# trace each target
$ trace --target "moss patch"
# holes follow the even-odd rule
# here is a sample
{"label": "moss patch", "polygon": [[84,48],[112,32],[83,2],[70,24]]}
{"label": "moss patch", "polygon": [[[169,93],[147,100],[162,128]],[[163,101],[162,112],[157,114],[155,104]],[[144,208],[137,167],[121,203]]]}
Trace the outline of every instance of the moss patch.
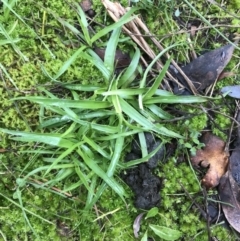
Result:
{"label": "moss patch", "polygon": [[[36,143],[28,143],[13,141],[5,134],[1,133],[0,171],[1,175],[0,190],[3,211],[0,218],[1,226],[1,235],[8,240],[129,240],[135,240],[132,229],[133,221],[140,211],[135,209],[131,197],[132,193],[118,178],[118,170],[115,174],[116,181],[122,184],[129,195],[123,202],[118,195],[109,188],[105,189],[96,205],[90,210],[85,207],[90,198],[85,186],[89,185],[94,196],[103,184],[99,180],[94,183],[92,172],[82,163],[81,172],[88,177],[88,182],[80,188],[63,191],[80,181],[81,173],[73,172],[57,182],[44,186],[46,182],[65,174],[63,170],[52,171],[46,175],[45,170],[34,173],[26,185],[20,185],[24,177],[33,170],[51,164],[59,150],[49,148],[47,154],[40,155],[46,146]],[[54,117],[56,113],[31,102],[24,100],[19,101],[13,98],[25,96],[47,95],[39,87],[43,86],[56,96],[62,98],[97,99],[95,92],[70,92],[51,80],[63,65],[76,51],[81,45],[81,39],[64,25],[64,21],[78,28],[76,11],[70,7],[73,1],[68,2],[59,0],[41,2],[25,1],[16,2],[13,9],[18,15],[1,7],[0,12],[0,21],[2,27],[14,41],[0,45],[1,72],[0,79],[0,127],[22,131],[30,131],[64,133],[69,130],[68,122],[57,128],[51,127],[47,130],[38,126],[43,116]],[[164,185],[161,194],[162,200],[158,215],[148,220],[143,220],[139,234],[141,238],[150,223],[165,226],[181,231],[185,237],[190,239],[196,236],[195,240],[207,240],[206,225],[196,208],[192,208],[192,202],[184,192],[182,186],[202,205],[203,201],[196,175],[191,168],[182,148],[193,151],[202,144],[196,141],[201,131],[209,125],[214,133],[226,139],[227,131],[232,121],[225,116],[231,116],[233,101],[230,100],[227,108],[222,101],[215,101],[211,108],[223,105],[221,109],[217,108],[214,118],[215,122],[209,124],[208,115],[198,108],[191,105],[175,107],[183,112],[188,113],[191,117],[177,122],[161,123],[167,128],[184,136],[184,141],[179,143],[175,156],[160,166],[156,172],[163,180]],[[149,6],[139,10],[151,32],[157,36],[165,47],[178,42],[180,45],[170,52],[178,63],[189,63],[189,52],[191,48],[187,41],[189,34],[188,24],[193,24],[195,20],[200,21],[198,16],[182,1],[158,2],[158,8]],[[80,56],[59,79],[61,84],[72,83],[78,83],[82,85],[96,85],[107,89],[109,85],[100,72],[94,65]],[[222,44],[223,40],[214,30],[207,28],[198,33],[193,44],[194,48],[198,54],[207,49],[215,48]],[[223,23],[238,24],[238,20],[215,6],[208,9],[201,3],[193,3],[199,12],[211,20],[213,24]],[[94,31],[98,32],[105,26],[112,24],[112,20],[105,13],[104,9],[99,1],[93,1],[93,8],[96,12]],[[233,240],[229,231],[221,226],[217,226],[212,229],[213,235],[220,240]],[[72,127],[75,132],[74,138],[81,140],[82,136],[95,137],[100,134],[89,127],[87,134],[81,127],[77,128]],[[125,120],[118,124],[116,118],[107,115],[96,118],[101,118],[101,124],[110,125],[119,127]],[[96,142],[105,152],[114,153],[115,146],[113,139],[108,142]],[[97,164],[106,171],[110,161],[96,155]],[[134,52],[132,42],[120,43],[120,47],[127,52]],[[124,160],[124,155],[129,151],[130,135],[126,140],[120,160]],[[227,69],[235,71],[239,60],[234,57]],[[239,5],[239,1],[233,1],[228,7],[229,12]],[[217,89],[226,83],[234,83],[234,79],[230,78],[218,84]],[[232,33],[240,30],[235,28],[226,28],[222,31]],[[109,34],[96,44],[106,45]],[[170,110],[166,104],[161,107],[175,116],[174,110]],[[67,164],[70,158],[68,155],[61,164]],[[6,35],[0,35],[0,40],[6,40]],[[124,162],[120,162],[117,168],[124,166]],[[175,15],[177,10],[181,12],[180,17]],[[68,168],[69,173],[77,167]],[[95,124],[96,119],[92,118],[91,124]],[[203,104],[203,108],[209,108],[207,104]],[[156,237],[150,231],[149,236]],[[165,138],[169,143],[171,138]],[[179,157],[186,159],[179,161]],[[36,152],[29,153],[30,149]],[[63,193],[69,193],[68,197]]]}

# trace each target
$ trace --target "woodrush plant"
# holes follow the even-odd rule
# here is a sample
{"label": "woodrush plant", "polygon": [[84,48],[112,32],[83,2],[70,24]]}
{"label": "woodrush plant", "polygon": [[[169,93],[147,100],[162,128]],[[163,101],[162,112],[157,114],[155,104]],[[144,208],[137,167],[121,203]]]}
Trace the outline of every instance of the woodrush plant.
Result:
{"label": "woodrush plant", "polygon": [[[22,202],[21,191],[27,184],[34,185],[31,179],[36,179],[42,183],[39,187],[48,190],[68,179],[75,180],[62,188],[62,193],[74,191],[83,185],[88,193],[85,200],[85,210],[90,210],[98,200],[108,185],[124,200],[127,194],[123,187],[113,176],[120,166],[125,166],[120,162],[125,140],[129,136],[146,131],[152,131],[160,135],[181,138],[181,135],[172,132],[161,125],[152,121],[158,121],[162,118],[167,119],[171,117],[158,107],[156,103],[197,102],[207,101],[205,98],[195,97],[178,97],[166,91],[157,90],[170,63],[168,62],[151,87],[145,87],[147,74],[151,66],[146,70],[140,83],[141,88],[131,88],[130,85],[134,80],[133,76],[137,68],[140,57],[140,51],[136,48],[131,65],[117,77],[114,73],[114,57],[112,53],[116,50],[120,34],[120,26],[133,18],[129,16],[135,9],[117,23],[107,27],[92,37],[88,35],[86,18],[81,9],[77,7],[82,30],[81,37],[90,46],[101,37],[113,30],[111,37],[107,44],[104,62],[86,45],[82,45],[65,63],[53,78],[43,66],[44,71],[53,82],[69,90],[73,99],[61,99],[43,87],[39,87],[39,91],[43,92],[46,96],[19,97],[13,100],[29,100],[40,105],[40,132],[31,133],[1,129],[2,133],[7,133],[13,136],[11,139],[18,142],[38,143],[40,150],[31,149],[23,152],[30,154],[37,152],[48,165],[38,167],[29,173],[17,178],[17,188],[15,195],[19,202],[25,219],[33,233],[38,236],[28,217],[32,213],[25,209]],[[64,84],[58,80],[68,69],[79,56],[79,55],[93,63],[102,73],[106,87],[102,85],[96,86],[88,86],[76,84]],[[80,101],[78,90],[93,93],[90,97]],[[46,110],[55,114],[54,118],[43,116]],[[143,160],[138,160],[139,164],[155,153],[150,153],[147,157],[143,156]],[[63,22],[66,26],[75,31],[74,27]],[[99,178],[104,181],[99,185]],[[47,128],[50,132],[46,133]],[[164,53],[160,53],[159,57]]]}
{"label": "woodrush plant", "polygon": [[[116,50],[121,30],[120,25],[132,20],[131,14],[138,9],[133,8],[116,23],[105,28],[91,38],[88,32],[88,24],[85,15],[80,7],[76,5],[80,23],[82,30],[81,37],[90,47],[100,38],[113,30],[111,37],[107,44],[104,62],[86,45],[82,44],[78,50],[71,56],[59,70],[57,74],[53,77],[43,69],[49,78],[54,82],[70,90],[73,99],[61,99],[54,95],[43,87],[39,88],[48,97],[38,96],[19,97],[13,100],[28,100],[39,104],[42,111],[49,110],[57,116],[55,118],[51,118],[46,121],[46,117],[43,116],[40,122],[40,129],[62,125],[60,133],[29,133],[2,129],[0,131],[13,135],[11,139],[18,141],[42,143],[47,144],[44,148],[42,154],[50,152],[54,153],[56,150],[62,154],[53,155],[50,159],[46,159],[52,164],[37,168],[31,172],[22,179],[18,179],[18,184],[21,186],[25,185],[29,177],[41,171],[45,171],[44,177],[54,170],[59,170],[55,178],[44,184],[47,185],[55,184],[71,175],[76,174],[81,181],[73,184],[63,191],[76,189],[80,185],[84,185],[89,192],[85,208],[89,209],[94,205],[108,185],[123,199],[127,195],[124,189],[113,177],[119,163],[123,149],[125,137],[145,131],[151,131],[159,135],[164,135],[169,137],[182,138],[182,136],[165,128],[164,126],[158,123],[162,116],[167,120],[170,115],[164,115],[165,112],[156,105],[162,103],[183,103],[204,102],[208,99],[202,97],[188,96],[176,96],[167,91],[159,90],[158,88],[170,63],[170,59],[166,64],[156,79],[151,87],[146,87],[146,81],[147,75],[151,67],[158,58],[164,54],[167,50],[162,51],[149,66],[144,73],[143,77],[139,84],[141,88],[131,87],[129,81],[137,70],[138,63],[140,58],[140,53],[137,48],[133,57],[131,65],[123,72],[119,76],[115,76],[114,71],[114,56],[112,53]],[[58,79],[66,72],[69,67],[79,56],[88,60],[96,66],[101,72],[105,80],[104,81],[108,87],[96,86],[84,86],[77,84],[63,84]],[[93,187],[89,186],[90,179],[85,175],[89,170],[104,181],[93,198],[92,192]],[[77,91],[82,89],[89,92],[93,92],[91,97],[80,101]],[[103,169],[102,164],[108,160],[109,164],[107,169]],[[68,27],[71,27],[65,22],[63,23]],[[55,130],[59,132],[59,127]],[[82,172],[82,168],[87,172]]]}
{"label": "woodrush plant", "polygon": [[[164,110],[164,104],[203,102],[207,98],[193,97],[180,97],[158,89],[170,61],[168,61],[163,70],[157,77],[151,87],[146,86],[147,77],[151,65],[141,77],[140,84],[135,77],[140,57],[140,51],[134,47],[131,65],[117,77],[114,72],[114,58],[113,53],[117,47],[120,37],[120,26],[134,17],[130,16],[134,9],[117,23],[105,28],[91,37],[88,32],[88,23],[82,10],[76,5],[81,31],[65,20],[58,18],[59,22],[65,27],[81,38],[82,42],[78,50],[74,50],[74,54],[61,66],[55,75],[43,64],[42,69],[51,83],[69,91],[67,95],[62,98],[51,92],[47,86],[37,87],[43,95],[23,97],[14,100],[27,100],[39,104],[40,108],[39,114],[40,122],[38,129],[34,132],[24,132],[2,129],[2,132],[10,134],[13,140],[18,143],[27,142],[29,150],[19,151],[20,155],[36,155],[29,160],[33,163],[37,160],[43,159],[44,165],[35,163],[35,169],[29,172],[28,163],[22,173],[17,179],[17,189],[15,195],[19,202],[26,221],[31,225],[28,220],[33,214],[24,209],[24,205],[21,201],[22,197],[19,192],[26,189],[27,185],[32,185],[42,190],[53,191],[54,186],[60,187],[55,193],[62,196],[67,192],[78,194],[78,188],[84,195],[84,211],[79,211],[79,215],[87,213],[105,192],[109,191],[108,186],[123,199],[126,199],[127,194],[125,185],[121,183],[117,175],[120,170],[130,167],[147,160],[153,153],[148,154],[146,148],[142,147],[144,155],[140,160],[134,160],[127,165],[122,161],[126,146],[130,143],[131,135],[140,134],[145,131],[152,131],[164,141],[169,138],[182,138],[181,134],[172,131],[160,124],[162,119],[168,120],[173,117]],[[66,83],[65,78],[69,70],[78,60],[83,58],[99,69],[101,82],[87,85],[80,83]],[[105,36],[113,31],[110,40],[104,43],[107,47],[104,62],[91,50],[92,46],[99,44],[99,40]],[[165,54],[161,52],[156,59]],[[173,44],[167,50],[177,46]],[[84,237],[89,237],[87,231]],[[99,230],[95,227],[96,235]],[[13,205],[19,205],[16,201]]]}

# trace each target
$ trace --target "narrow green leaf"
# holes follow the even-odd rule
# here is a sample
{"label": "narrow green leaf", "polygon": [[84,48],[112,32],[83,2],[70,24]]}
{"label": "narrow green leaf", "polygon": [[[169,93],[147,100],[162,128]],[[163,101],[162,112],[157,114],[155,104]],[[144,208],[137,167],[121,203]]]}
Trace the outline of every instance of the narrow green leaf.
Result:
{"label": "narrow green leaf", "polygon": [[137,165],[141,163],[146,162],[158,152],[162,146],[162,145],[161,143],[158,147],[147,155],[139,159],[133,160],[127,161],[129,162],[123,163],[123,165],[126,169],[127,168]]}
{"label": "narrow green leaf", "polygon": [[2,25],[0,21],[0,31],[1,35],[3,35],[10,43],[15,52],[25,61],[29,61],[28,57],[21,52],[19,48],[12,39],[9,34],[5,29],[3,25]]}
{"label": "narrow green leaf", "polygon": [[120,137],[118,138],[117,138],[115,143],[114,152],[112,157],[111,162],[109,166],[107,171],[107,175],[110,177],[112,177],[115,171],[117,165],[120,159],[121,155],[123,151],[123,147],[125,138],[124,137]]}
{"label": "narrow green leaf", "polygon": [[119,128],[115,126],[105,125],[90,123],[89,126],[93,129],[103,132],[107,134],[113,134],[118,132],[119,130]]}
{"label": "narrow green leaf", "polygon": [[66,137],[66,138],[70,136],[74,136],[75,138],[75,133],[76,129],[78,129],[77,123],[74,122],[70,124],[68,128],[67,128],[63,134],[61,134],[61,135],[62,138]]}
{"label": "narrow green leaf", "polygon": [[19,187],[18,187],[13,195],[13,198],[20,200],[19,201],[20,206],[22,210],[23,216],[26,222],[34,234],[35,236],[39,238],[39,237],[32,226],[28,218],[24,209],[23,208],[23,204],[21,195],[21,191],[20,191]]}
{"label": "narrow green leaf", "polygon": [[83,136],[83,141],[84,141],[88,144],[96,151],[104,157],[109,160],[111,159],[110,155],[103,149],[102,149],[100,145],[99,145],[91,139],[90,140],[87,136]]}
{"label": "narrow green leaf", "polygon": [[74,90],[88,92],[93,92],[99,89],[101,89],[101,87],[99,86],[88,85],[74,84],[65,84],[61,86],[64,86],[62,87],[72,90]]}
{"label": "narrow green leaf", "polygon": [[19,137],[11,137],[11,139],[24,142],[38,142],[43,143],[54,146],[63,147],[67,148],[72,147],[75,143],[63,138],[61,138],[59,134],[45,134],[31,133],[18,131],[14,131],[0,128],[0,132],[1,131],[5,133],[13,135]]}
{"label": "narrow green leaf", "polygon": [[143,127],[150,130],[153,128],[153,123],[152,123],[147,119],[143,116],[135,109],[129,104],[124,100],[121,98],[119,98],[120,103],[122,107],[123,112],[129,116],[132,119],[138,123]]}
{"label": "narrow green leaf", "polygon": [[89,61],[99,69],[106,80],[109,81],[110,77],[111,77],[111,73],[105,66],[103,61],[102,60],[93,50],[89,49],[88,48],[87,53],[85,52],[84,51],[81,55],[81,57]]}
{"label": "narrow green leaf", "polygon": [[115,134],[111,135],[96,137],[96,140],[103,140],[107,141],[109,140],[113,140],[119,137],[123,136],[125,137],[134,135],[140,132],[142,132],[142,129],[139,128],[139,129],[126,132],[120,133]]}
{"label": "narrow green leaf", "polygon": [[138,134],[140,145],[140,149],[142,153],[142,157],[144,157],[148,155],[148,152],[146,140],[144,133],[145,132],[142,132],[138,133]]}
{"label": "narrow green leaf", "polygon": [[151,113],[153,113],[157,116],[162,119],[170,120],[173,119],[173,116],[168,113],[158,106],[154,104],[150,104],[152,105],[147,105],[145,106],[153,112]]}
{"label": "narrow green leaf", "polygon": [[90,158],[84,153],[80,150],[82,149],[78,149],[77,151],[78,153],[90,169],[93,171],[109,185],[123,200],[123,196],[127,196],[127,195],[124,190],[122,186],[115,181],[112,177],[107,176],[107,175],[100,167],[96,162],[96,161]]}
{"label": "narrow green leaf", "polygon": [[3,240],[3,241],[7,241],[7,239],[5,235],[2,231],[3,230],[0,230],[0,234]]}
{"label": "narrow green leaf", "polygon": [[155,124],[150,121],[141,114],[134,108],[124,100],[120,97],[119,96],[119,100],[122,107],[123,112],[127,115],[133,120],[135,121],[142,126],[145,130],[152,131],[164,135],[177,138],[181,138],[183,137],[175,132],[173,132],[164,127],[159,124]]}
{"label": "narrow green leaf", "polygon": [[164,127],[163,125],[156,123],[154,129],[155,132],[160,134],[163,135],[175,138],[183,138],[183,136],[179,135],[179,134]]}
{"label": "narrow green leaf", "polygon": [[[122,111],[121,106],[119,102],[119,98],[118,95],[113,95],[109,98],[111,98],[111,101],[114,107],[116,113],[119,114],[119,118],[121,115]],[[115,79],[113,79],[112,88],[111,86],[109,87],[113,90],[116,90],[117,89],[118,81],[118,77],[115,81]]]}
{"label": "narrow green leaf", "polygon": [[[68,187],[68,185],[64,188],[62,192],[65,193],[63,192],[68,192],[74,190],[75,189],[79,189],[79,187],[84,183],[80,180],[74,183],[71,183]],[[77,174],[77,171],[76,172]]]}
{"label": "narrow green leaf", "polygon": [[26,97],[22,97],[12,99],[14,100],[27,100],[40,104],[47,106],[56,106],[62,108],[71,108],[90,109],[98,109],[111,107],[111,103],[104,101],[98,101],[84,100],[80,100],[60,99],[49,99],[51,98],[41,97],[30,96]]}
{"label": "narrow green leaf", "polygon": [[135,76],[136,71],[137,73],[137,69],[141,55],[140,51],[137,47],[133,57],[132,56],[132,60],[130,64],[124,72],[122,76],[120,77],[118,86],[121,87],[121,86],[124,87],[129,84],[129,83]]}
{"label": "narrow green leaf", "polygon": [[77,12],[80,17],[80,19],[78,18],[79,21],[78,21],[80,25],[84,35],[85,39],[84,39],[91,48],[92,44],[89,33],[88,28],[88,22],[86,18],[86,14],[85,14],[80,6],[80,4],[76,3],[75,4],[74,3],[75,7],[75,8]]}
{"label": "narrow green leaf", "polygon": [[136,16],[132,16],[131,18],[131,14],[140,9],[141,8],[133,7],[130,10],[115,23],[111,25],[106,27],[99,31],[92,37],[91,42],[93,43],[97,40],[111,31],[115,29],[123,26],[124,24],[129,22],[133,20]]}
{"label": "narrow green leaf", "polygon": [[[3,10],[4,16],[4,18],[7,19],[9,18],[9,15],[10,9],[6,7],[6,6],[4,3],[3,7],[4,11]],[[10,8],[14,7],[14,6],[17,1],[18,0],[10,0],[12,1],[7,1],[9,5],[9,7],[12,7]],[[4,2],[5,4],[5,0],[2,0],[3,4]]]}
{"label": "narrow green leaf", "polygon": [[160,96],[176,96],[174,94],[168,91],[160,89],[157,89],[155,93],[155,95]]}
{"label": "narrow green leaf", "polygon": [[135,89],[119,89],[106,91],[101,93],[103,96],[118,95],[123,97],[123,99],[126,95],[126,97],[130,95],[136,95],[145,93],[148,89],[146,88],[141,88],[143,89],[137,88]]}
{"label": "narrow green leaf", "polygon": [[89,112],[83,112],[79,114],[78,115],[79,118],[84,120],[85,119],[91,119],[105,117],[115,115],[115,111],[111,110],[106,110],[102,109],[104,110],[95,110],[91,112],[87,111]]}
{"label": "narrow green leaf", "polygon": [[182,235],[183,234],[179,231],[175,230],[162,226],[161,226],[150,224],[149,226],[154,232],[157,236],[165,240],[173,241],[179,239]]}
{"label": "narrow green leaf", "polygon": [[3,45],[7,44],[16,43],[20,41],[22,39],[19,38],[17,39],[10,39],[12,40],[4,39],[0,40],[0,46]]}
{"label": "narrow green leaf", "polygon": [[54,170],[56,165],[57,166],[59,162],[60,162],[66,157],[70,154],[80,145],[81,145],[81,143],[73,144],[72,142],[72,146],[69,146],[67,150],[63,151],[59,157],[54,160],[54,161],[47,170],[44,175],[45,177],[53,168]]}
{"label": "narrow green leaf", "polygon": [[88,193],[86,202],[85,207],[84,209],[87,210],[91,209],[93,206],[97,201],[100,197],[102,195],[98,195],[99,191],[99,189],[101,189],[101,186],[104,185],[106,187],[107,186],[106,183],[101,184],[101,185],[96,194],[95,195],[96,186],[98,178],[98,176],[96,175],[94,175],[91,180],[90,191]]}
{"label": "narrow green leaf", "polygon": [[[49,106],[48,105],[48,109],[59,114],[60,114],[64,115],[61,117],[57,117],[49,120],[49,122],[47,121],[43,123],[40,127],[49,126],[52,124],[57,124],[55,125],[62,124],[65,122],[73,121],[80,124],[80,125],[102,132],[106,134],[113,134],[118,132],[119,130],[119,128],[115,126],[112,126],[108,124],[107,125],[97,124],[94,123],[89,121],[81,120],[83,119],[94,118],[94,116],[97,117],[98,113],[97,111],[94,115],[94,113],[91,114],[91,113],[84,115],[86,114],[83,114],[83,118],[81,119],[81,115],[76,115],[72,116],[66,115],[66,112],[57,110],[54,106],[54,108]],[[110,111],[108,115],[107,112],[105,116],[109,115],[110,116],[115,114],[115,111]],[[100,117],[105,115],[103,114],[103,112]]]}
{"label": "narrow green leaf", "polygon": [[144,104],[149,104],[164,103],[173,104],[182,103],[186,104],[187,103],[200,103],[208,101],[209,100],[205,97],[193,96],[162,96],[160,97],[153,97],[149,99],[145,100],[144,99]]}
{"label": "narrow green leaf", "polygon": [[105,67],[112,73],[114,72],[114,68],[115,58],[116,50],[119,38],[121,31],[121,27],[114,29],[109,40],[108,39],[107,47],[105,51],[104,62]]}
{"label": "narrow green leaf", "polygon": [[[157,61],[160,57],[172,48],[177,46],[181,44],[175,44],[170,46],[169,46],[159,53],[155,58],[148,66],[144,73],[142,80],[140,82],[140,86],[138,87],[143,88],[146,86],[146,82],[149,71],[151,70],[153,66]],[[143,96],[141,95],[139,95],[139,105],[140,109],[143,109]]]}
{"label": "narrow green leaf", "polygon": [[69,66],[73,64],[83,51],[84,50],[88,47],[84,46],[81,46],[68,60],[64,63],[57,73],[57,74],[52,78],[56,81],[61,75],[67,71],[68,68],[69,70]]}
{"label": "narrow green leaf", "polygon": [[19,89],[12,78],[11,77],[4,66],[0,63],[0,68],[6,76],[9,81],[10,79],[10,81],[14,87],[18,90],[19,90]]}
{"label": "narrow green leaf", "polygon": [[155,58],[148,66],[144,73],[144,75],[140,83],[140,88],[141,88],[145,87],[147,78],[149,72],[152,68],[153,66],[157,61],[160,57],[172,48],[176,47],[177,46],[182,45],[180,44],[174,44],[172,45],[171,45],[166,48],[158,54]]}
{"label": "narrow green leaf", "polygon": [[148,91],[143,97],[143,101],[144,100],[151,98],[155,93],[158,88],[159,90],[159,87],[168,69],[171,62],[172,58],[169,58],[166,63],[163,67],[160,73],[157,77],[153,84]]}
{"label": "narrow green leaf", "polygon": [[41,186],[49,186],[51,187],[55,185],[59,182],[63,181],[65,179],[69,176],[73,174],[74,172],[75,174],[74,169],[75,168],[64,168],[66,169],[61,169],[57,174],[55,177],[44,183],[45,184]]}
{"label": "narrow green leaf", "polygon": [[80,39],[81,37],[84,41],[84,36],[76,27],[65,20],[61,18],[56,16],[56,18],[64,27],[69,29],[70,31],[76,35],[80,36]]}
{"label": "narrow green leaf", "polygon": [[85,187],[88,191],[89,192],[93,192],[93,191],[90,187],[88,183],[90,181],[88,177],[87,179],[87,177],[81,170],[81,169],[78,164],[79,162],[75,156],[73,156],[74,163],[76,164],[75,169],[76,172],[79,178],[84,185]]}
{"label": "narrow green leaf", "polygon": [[[45,165],[47,166],[41,166],[31,171],[25,176],[24,177],[23,179],[27,181],[27,180],[30,176],[34,175],[39,172],[45,171],[45,170],[49,169],[50,165]],[[55,165],[54,168],[55,170],[69,168],[74,168],[74,164],[57,164],[59,165]]]}

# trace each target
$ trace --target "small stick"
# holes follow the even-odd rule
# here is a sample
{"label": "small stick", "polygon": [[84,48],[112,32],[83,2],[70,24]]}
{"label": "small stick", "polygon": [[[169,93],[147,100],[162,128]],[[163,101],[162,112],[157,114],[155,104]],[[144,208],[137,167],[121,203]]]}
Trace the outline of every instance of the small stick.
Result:
{"label": "small stick", "polygon": [[[156,55],[152,49],[150,47],[143,37],[143,35],[140,31],[137,26],[146,32],[148,37],[150,37],[154,44],[162,51],[164,50],[163,46],[160,45],[160,44],[153,36],[149,31],[149,30],[139,17],[137,17],[130,22],[122,26],[122,28],[139,46],[151,59],[155,59]],[[117,3],[113,3],[108,0],[102,0],[102,2],[106,9],[108,13],[115,22],[119,21],[119,18],[124,15],[127,11],[127,10],[122,7],[121,4]],[[191,90],[195,95],[198,93],[195,87],[192,82],[185,74],[182,70],[174,60],[170,61],[178,71],[184,78],[188,84]],[[159,59],[156,63],[157,70],[161,70],[163,68],[163,64]],[[184,87],[168,72],[167,71],[167,76],[173,81],[179,84],[179,86]],[[167,58],[171,58],[167,52],[166,54]],[[164,82],[166,83],[165,79]]]}
{"label": "small stick", "polygon": [[207,216],[206,213],[200,206],[191,196],[185,188],[181,182],[180,180],[179,182],[180,186],[182,187],[184,191],[187,196],[192,202],[192,203],[196,205],[196,207],[197,207],[204,218],[206,220],[207,220]]}
{"label": "small stick", "polygon": [[95,203],[94,208],[97,218],[97,221],[100,228],[101,228],[100,231],[104,228],[104,225],[102,225],[102,221],[98,218],[100,217],[99,214],[98,209]]}
{"label": "small stick", "polygon": [[[189,86],[192,92],[196,95],[198,92],[197,90],[190,79],[188,78],[179,66],[173,59],[171,62],[173,65],[184,78]],[[159,49],[159,50],[163,51],[164,49],[164,48],[151,34],[149,30],[146,26],[147,25],[141,25],[144,31],[146,32],[153,42]],[[167,52],[166,54],[166,55],[169,60],[170,56]]]}
{"label": "small stick", "polygon": [[203,194],[205,203],[206,217],[207,232],[208,234],[208,241],[211,241],[211,235],[210,222],[210,218],[208,210],[208,205],[207,196],[207,192],[205,187],[203,187]]}
{"label": "small stick", "polygon": [[236,108],[235,113],[233,118],[234,120],[231,125],[228,136],[228,139],[227,139],[224,151],[229,151],[229,145],[231,141],[232,133],[234,125],[234,123],[237,123],[238,127],[237,136],[238,140],[240,136],[239,120],[240,122],[240,111],[239,106],[237,100],[236,102]]}

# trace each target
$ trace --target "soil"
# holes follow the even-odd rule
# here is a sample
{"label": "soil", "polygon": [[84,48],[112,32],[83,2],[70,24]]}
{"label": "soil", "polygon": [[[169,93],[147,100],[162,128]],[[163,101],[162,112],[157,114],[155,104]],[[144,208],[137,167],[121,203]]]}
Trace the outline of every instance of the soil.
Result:
{"label": "soil", "polygon": [[[122,178],[129,186],[132,190],[135,196],[135,207],[143,209],[148,210],[160,204],[161,196],[160,198],[161,181],[159,177],[154,174],[154,170],[158,165],[160,161],[164,160],[165,154],[165,148],[163,144],[158,152],[145,163],[142,163],[133,168],[130,169],[122,173]],[[141,157],[141,151],[138,136],[136,136],[132,143],[132,148],[130,153],[128,153],[125,160],[128,161],[142,158]],[[160,139],[155,138],[151,133],[145,133],[145,135],[148,152],[149,153],[156,149],[160,145],[162,144]]]}

